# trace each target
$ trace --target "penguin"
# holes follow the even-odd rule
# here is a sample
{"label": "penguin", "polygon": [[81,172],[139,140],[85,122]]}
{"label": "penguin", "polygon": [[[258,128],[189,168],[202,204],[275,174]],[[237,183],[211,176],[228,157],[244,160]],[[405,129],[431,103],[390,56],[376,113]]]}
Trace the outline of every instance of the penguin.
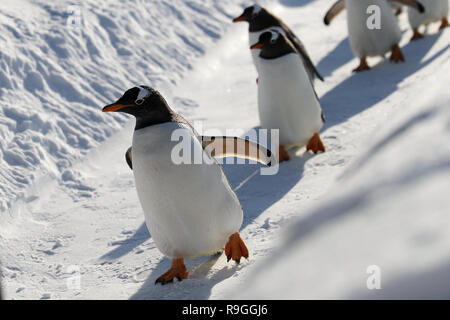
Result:
{"label": "penguin", "polygon": [[422,38],[425,36],[419,30],[420,26],[423,25],[427,26],[429,24],[435,22],[440,21],[441,23],[439,30],[441,30],[449,26],[447,17],[449,8],[448,0],[421,0],[421,2],[425,8],[425,13],[420,14],[415,10],[411,10],[411,8],[408,8],[408,19],[411,26],[413,30],[413,35],[411,40],[417,40]]}
{"label": "penguin", "polygon": [[294,146],[301,147],[305,145],[307,150],[316,153],[325,151],[325,147],[320,139],[319,132],[325,121],[318,98],[304,65],[300,54],[296,48],[284,34],[276,30],[270,30],[261,34],[258,41],[249,48],[253,50],[260,49],[258,60],[260,76],[258,87],[258,103],[261,126],[267,129],[279,129],[279,163],[290,159],[287,149]]}
{"label": "penguin", "polygon": [[[271,166],[272,158],[271,151],[249,140],[232,137],[204,137],[198,135],[188,121],[171,109],[161,94],[156,90],[147,86],[137,86],[128,90],[115,102],[104,107],[102,112],[121,112],[129,114],[137,118],[131,147],[126,151],[126,160],[133,171],[137,193],[145,216],[146,224],[159,251],[173,260],[170,269],[156,279],[155,284],[159,283],[163,285],[172,282],[175,277],[181,281],[189,276],[183,259],[220,252],[224,247],[228,262],[231,258],[238,263],[242,257],[249,258],[249,252],[239,233],[243,218],[243,209],[236,194],[232,189],[220,165],[215,158],[233,155],[258,161]],[[179,133],[186,144],[192,148],[192,154],[199,153],[205,160],[198,164],[180,163],[173,161],[172,155],[180,141],[173,141],[173,132]]]}
{"label": "penguin", "polygon": [[[333,18],[345,9],[347,9],[347,22],[350,44],[353,52],[360,60],[360,65],[352,71],[359,72],[371,69],[367,63],[367,57],[372,56],[384,56],[387,52],[392,51],[390,60],[396,63],[406,60],[399,46],[401,38],[401,31],[396,18],[387,0],[339,0],[333,5],[325,15],[324,22],[328,26]],[[380,14],[381,28],[369,28],[367,24],[369,17],[368,8],[373,5],[377,6],[380,10]],[[415,0],[395,0],[396,2],[413,7],[420,12],[424,12],[424,8],[422,4]]]}
{"label": "penguin", "polygon": [[[266,9],[258,5],[254,5],[246,8],[240,16],[233,19],[233,23],[244,21],[249,22],[249,46],[256,42],[261,34],[269,29],[275,29],[284,34],[296,48],[302,58],[304,65],[311,80],[312,80],[316,77],[322,81],[325,81],[316,68],[311,60],[305,47],[300,40],[283,21],[271,13]],[[258,60],[259,54],[259,50],[252,50],[252,58],[255,66],[259,74]]]}

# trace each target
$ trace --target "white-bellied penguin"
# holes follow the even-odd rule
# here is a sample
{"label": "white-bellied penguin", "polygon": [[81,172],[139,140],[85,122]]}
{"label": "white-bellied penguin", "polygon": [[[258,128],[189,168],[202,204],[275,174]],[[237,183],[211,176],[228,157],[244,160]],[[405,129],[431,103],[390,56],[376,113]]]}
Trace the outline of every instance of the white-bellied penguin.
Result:
{"label": "white-bellied penguin", "polygon": [[424,34],[419,31],[419,29],[422,25],[427,26],[432,23],[439,21],[441,22],[439,29],[441,30],[445,28],[449,25],[447,17],[449,8],[449,0],[420,0],[425,8],[425,12],[421,13],[409,7],[408,10],[408,16],[409,22],[413,30],[413,36],[411,40],[415,40],[423,38]]}
{"label": "white-bellied penguin", "polygon": [[289,160],[288,148],[295,146],[300,147],[306,145],[306,149],[315,153],[324,152],[325,148],[319,136],[319,132],[325,121],[319,101],[311,81],[304,66],[301,56],[295,47],[285,35],[275,30],[269,30],[260,35],[258,41],[251,46],[251,50],[260,49],[258,60],[259,68],[258,101],[259,115],[262,128],[271,129],[279,129],[280,146],[279,151],[279,161]]}
{"label": "white-bellied penguin", "polygon": [[[243,139],[232,137],[200,137],[188,122],[169,107],[166,101],[159,92],[147,86],[137,86],[126,91],[119,100],[103,108],[103,112],[122,112],[132,115],[137,119],[131,148],[126,151],[126,159],[133,171],[138,195],[144,213],[147,226],[158,249],[165,255],[173,259],[169,270],[158,278],[155,283],[166,284],[176,278],[180,280],[188,277],[188,271],[185,266],[184,259],[218,252],[224,248],[228,261],[232,259],[238,263],[242,257],[248,258],[249,252],[238,232],[243,220],[243,210],[237,196],[230,186],[221,166],[215,158],[229,155],[253,159],[268,165],[273,160],[270,151],[256,143]],[[205,160],[197,164],[173,161],[172,153],[174,149],[181,142],[172,140],[172,134],[176,129],[183,138],[183,142],[190,146],[192,154],[199,152]]]}
{"label": "white-bellied penguin", "polygon": [[[258,5],[253,5],[244,9],[243,13],[238,17],[233,19],[233,22],[247,21],[249,24],[249,44],[251,45],[258,41],[260,35],[269,29],[275,29],[284,34],[291,42],[299,53],[310,78],[312,80],[316,77],[322,81],[324,80],[314,65],[304,45],[300,40],[284,22],[266,9]],[[259,74],[258,58],[259,54],[259,50],[257,49],[252,51],[252,55],[253,61]]]}
{"label": "white-bellied penguin", "polygon": [[[339,0],[328,11],[324,19],[324,24],[329,25],[333,19],[337,15],[345,9],[347,10],[347,22],[349,39],[352,51],[360,60],[359,66],[352,71],[357,72],[371,69],[367,62],[367,57],[376,56],[380,56],[384,57],[387,52],[392,51],[390,60],[396,63],[405,60],[399,45],[402,36],[401,31],[394,13],[387,0]],[[368,26],[369,15],[368,10],[370,6],[374,6],[380,10],[372,12],[379,15],[380,26]],[[394,0],[396,2],[413,7],[420,12],[424,12],[424,7],[420,2],[413,0]]]}

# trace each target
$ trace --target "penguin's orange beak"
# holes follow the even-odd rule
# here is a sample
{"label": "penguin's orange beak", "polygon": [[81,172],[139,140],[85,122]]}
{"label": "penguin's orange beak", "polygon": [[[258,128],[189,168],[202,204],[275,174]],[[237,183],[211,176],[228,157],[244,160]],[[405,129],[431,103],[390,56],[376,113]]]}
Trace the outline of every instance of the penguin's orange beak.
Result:
{"label": "penguin's orange beak", "polygon": [[264,45],[261,43],[257,43],[253,45],[249,48],[253,50],[254,49],[259,49],[263,47]]}
{"label": "penguin's orange beak", "polygon": [[119,110],[123,108],[132,106],[131,104],[127,105],[117,104],[106,105],[102,110],[102,112],[114,112]]}
{"label": "penguin's orange beak", "polygon": [[233,23],[244,21],[248,21],[247,20],[246,16],[242,15],[238,17],[233,19]]}

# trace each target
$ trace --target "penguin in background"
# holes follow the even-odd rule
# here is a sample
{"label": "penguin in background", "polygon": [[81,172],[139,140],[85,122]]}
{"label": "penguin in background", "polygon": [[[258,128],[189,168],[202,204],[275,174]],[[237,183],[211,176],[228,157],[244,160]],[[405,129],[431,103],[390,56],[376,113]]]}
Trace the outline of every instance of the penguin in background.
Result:
{"label": "penguin in background", "polygon": [[[243,220],[243,210],[237,196],[230,186],[221,166],[214,158],[236,156],[256,160],[267,165],[271,164],[272,156],[269,150],[251,141],[233,137],[200,137],[187,121],[170,108],[163,96],[157,91],[147,86],[139,86],[127,90],[119,100],[103,108],[102,112],[121,112],[133,115],[136,119],[136,123],[132,145],[126,152],[126,161],[133,170],[137,192],[145,216],[146,224],[157,247],[164,255],[172,259],[172,264],[168,271],[156,279],[155,283],[167,284],[175,278],[181,280],[188,277],[188,272],[183,259],[220,252],[224,247],[228,262],[231,258],[238,263],[242,257],[248,258],[249,252],[238,232]],[[179,141],[172,141],[173,130],[180,130],[189,145],[193,148],[192,153],[199,152],[207,160],[199,164],[176,164],[172,159],[172,151]],[[244,147],[239,148],[240,142]]]}
{"label": "penguin in background", "polygon": [[281,32],[272,29],[261,34],[257,42],[250,47],[253,50],[259,50],[258,62],[259,68],[258,101],[259,116],[262,128],[271,129],[279,129],[279,162],[291,159],[287,151],[291,147],[301,147],[306,145],[306,149],[315,153],[325,151],[325,147],[320,139],[319,132],[325,121],[319,101],[311,80],[304,65],[302,57],[293,43]]}
{"label": "penguin in background", "polygon": [[[387,0],[338,0],[329,10],[326,14],[324,20],[325,25],[329,25],[336,16],[345,9],[347,9],[347,22],[350,45],[354,55],[360,59],[360,65],[352,71],[359,72],[370,69],[366,58],[373,56],[383,56],[391,50],[391,61],[397,63],[405,60],[404,56],[399,46],[402,34],[396,18]],[[372,5],[376,5],[380,9],[381,19],[381,28],[367,28],[367,21],[368,17],[367,8]],[[415,0],[394,0],[397,2],[409,6],[422,13],[425,11],[424,6],[419,2]]]}
{"label": "penguin in background", "polygon": [[[244,9],[243,13],[240,16],[233,19],[233,23],[244,21],[249,22],[249,45],[251,45],[258,41],[260,35],[269,29],[274,29],[284,34],[295,47],[301,57],[308,74],[311,80],[317,78],[324,82],[323,78],[314,65],[304,45],[300,40],[284,22],[266,9],[258,5],[253,5]],[[256,49],[251,51],[253,62],[259,74],[258,58],[260,51]]]}
{"label": "penguin in background", "polygon": [[432,23],[440,21],[441,23],[439,30],[443,30],[445,28],[449,25],[447,17],[448,15],[449,5],[448,0],[420,0],[425,8],[425,12],[421,14],[414,10],[408,7],[408,19],[412,29],[413,29],[413,35],[411,40],[417,40],[423,38],[424,34],[419,31],[419,29],[422,25],[427,26]]}

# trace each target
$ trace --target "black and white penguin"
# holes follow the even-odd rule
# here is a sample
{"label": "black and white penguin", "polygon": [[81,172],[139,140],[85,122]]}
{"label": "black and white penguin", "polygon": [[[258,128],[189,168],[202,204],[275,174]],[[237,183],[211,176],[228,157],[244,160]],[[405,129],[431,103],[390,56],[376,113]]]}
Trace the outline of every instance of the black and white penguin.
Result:
{"label": "black and white penguin", "polygon": [[411,26],[413,30],[413,36],[411,40],[415,40],[423,38],[424,34],[419,31],[419,29],[422,25],[426,26],[432,23],[439,21],[442,22],[439,29],[441,30],[445,28],[449,25],[447,17],[449,9],[449,0],[420,0],[423,5],[424,5],[425,9],[425,13],[420,13],[413,9],[409,7],[408,10],[408,19]]}
{"label": "black and white penguin", "polygon": [[[223,157],[231,155],[253,159],[266,164],[271,162],[270,151],[252,141],[231,137],[200,137],[188,122],[170,108],[165,100],[159,92],[147,86],[140,86],[128,89],[119,100],[103,108],[103,112],[124,112],[132,115],[137,119],[131,148],[126,151],[127,162],[133,170],[137,192],[143,209],[147,226],[158,249],[165,255],[173,259],[171,268],[157,279],[155,283],[167,284],[177,277],[180,281],[189,275],[184,263],[184,259],[218,252],[224,248],[228,261],[232,259],[239,263],[241,257],[248,258],[249,253],[238,232],[243,220],[243,210],[237,196],[231,187],[220,165],[213,157]],[[178,163],[172,159],[174,149],[180,142],[172,140],[172,135],[175,131],[183,137],[183,142],[191,147],[191,154],[200,153],[205,160],[198,164]],[[243,142],[244,148],[236,146]]]}
{"label": "black and white penguin", "polygon": [[280,148],[279,153],[279,161],[289,160],[288,148],[294,146],[304,146],[315,153],[324,152],[325,148],[319,136],[319,132],[325,121],[317,95],[303,63],[301,56],[295,47],[285,35],[275,30],[269,30],[260,35],[258,42],[251,46],[251,50],[260,49],[260,53],[258,58],[259,70],[258,99],[259,114],[262,127],[268,129],[279,129]]}
{"label": "black and white penguin", "polygon": [[[284,34],[296,48],[300,55],[310,78],[312,80],[316,77],[323,81],[325,81],[313,64],[304,45],[300,40],[283,21],[271,13],[266,9],[257,5],[246,7],[242,14],[233,20],[234,23],[242,21],[247,21],[249,24],[249,44],[251,45],[258,41],[260,35],[269,29],[274,29]],[[259,54],[259,50],[253,50],[252,55],[253,61],[259,74],[258,58]]]}
{"label": "black and white penguin", "polygon": [[[397,63],[404,60],[404,56],[399,46],[402,34],[396,18],[387,0],[338,0],[330,9],[327,13],[324,19],[324,24],[329,25],[335,16],[347,8],[347,20],[349,39],[352,50],[356,57],[360,58],[360,65],[352,71],[358,72],[370,69],[367,63],[367,57],[374,56],[383,56],[390,51],[392,51],[390,60]],[[379,8],[380,20],[380,27],[369,28],[367,23],[369,18],[368,7],[375,6]],[[395,0],[396,2],[413,7],[420,12],[424,12],[424,8],[422,4],[414,0]]]}

